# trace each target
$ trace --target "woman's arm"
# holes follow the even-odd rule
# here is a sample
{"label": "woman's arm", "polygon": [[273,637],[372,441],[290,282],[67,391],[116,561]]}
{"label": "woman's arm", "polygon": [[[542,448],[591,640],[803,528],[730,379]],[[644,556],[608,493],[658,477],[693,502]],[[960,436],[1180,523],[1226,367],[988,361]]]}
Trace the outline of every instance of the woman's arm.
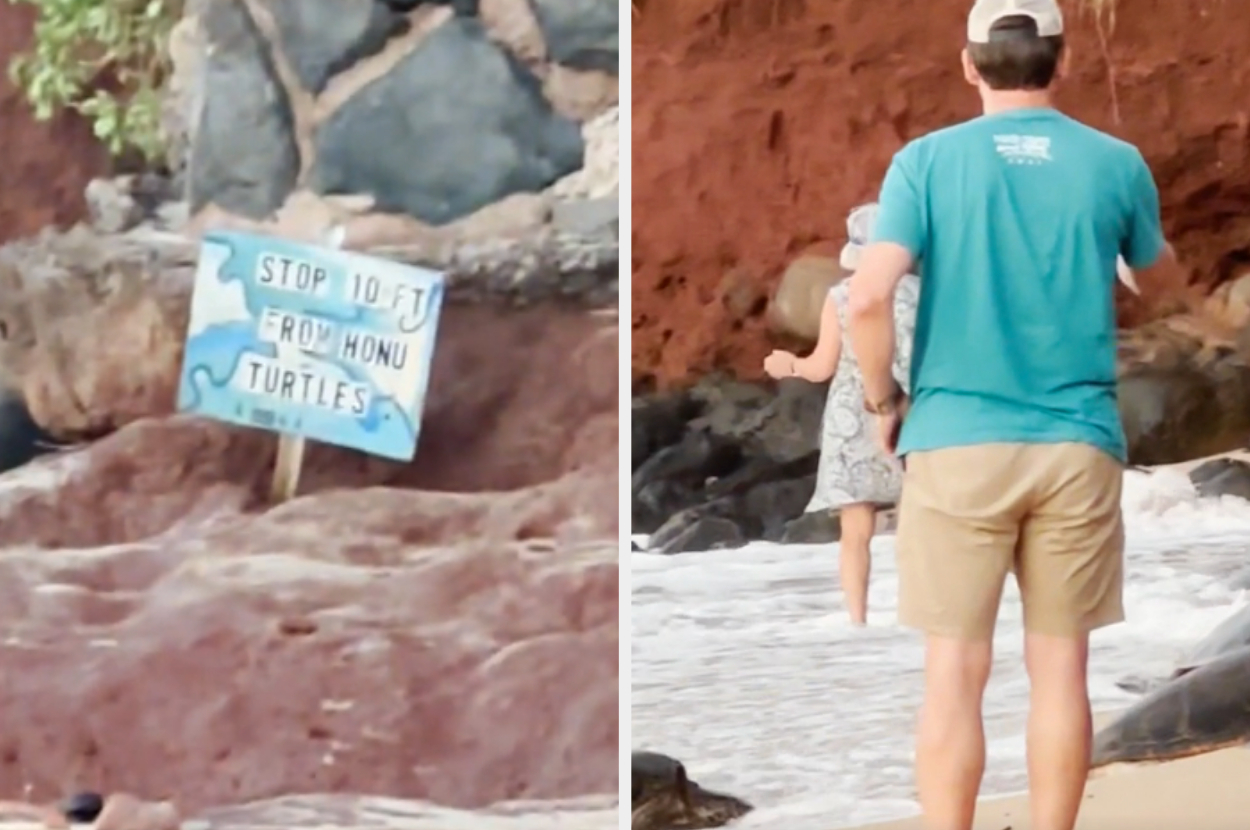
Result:
{"label": "woman's arm", "polygon": [[840,356],[842,335],[837,306],[832,294],[828,294],[823,306],[817,343],[812,353],[804,358],[800,358],[795,361],[795,374],[813,383],[821,383],[832,379],[836,372]]}

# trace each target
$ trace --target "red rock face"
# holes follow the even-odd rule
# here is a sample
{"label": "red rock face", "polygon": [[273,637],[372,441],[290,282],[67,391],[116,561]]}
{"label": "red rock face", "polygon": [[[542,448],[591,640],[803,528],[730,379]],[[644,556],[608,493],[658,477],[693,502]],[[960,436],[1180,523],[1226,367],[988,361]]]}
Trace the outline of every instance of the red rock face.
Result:
{"label": "red rock face", "polygon": [[8,77],[7,68],[13,57],[28,50],[31,46],[35,6],[4,3],[0,5],[0,70],[0,135],[5,158],[0,165],[0,242],[33,234],[50,225],[65,227],[85,217],[84,189],[90,179],[105,172],[109,165],[107,154],[93,136],[89,123],[71,113],[63,114],[46,123],[37,122],[21,91],[13,86]]}
{"label": "red rock face", "polygon": [[[977,114],[977,97],[962,80],[958,57],[969,0],[930,0],[919,15],[912,0],[698,0],[644,4],[633,25],[632,187],[633,191],[632,359],[635,383],[676,386],[717,367],[755,378],[769,346],[762,306],[723,303],[724,281],[749,275],[769,294],[789,262],[814,243],[843,241],[845,215],[852,206],[875,196],[889,160],[906,140]],[[1236,3],[1207,1],[1194,4],[1116,3],[1114,18],[1097,23],[1086,2],[1067,3],[1073,72],[1061,87],[1060,105],[1076,117],[1141,146],[1161,187],[1165,223],[1197,286],[1205,290],[1243,270],[1250,231],[1250,61],[1243,46],[1244,8]],[[1122,292],[1121,321],[1130,326],[1157,315]]]}
{"label": "red rock face", "polygon": [[290,792],[379,793],[472,808],[505,799],[556,798],[617,790],[618,735],[617,386],[615,329],[583,312],[544,310],[509,312],[452,307],[444,315],[421,449],[413,465],[393,464],[326,447],[310,447],[300,499],[270,510],[258,503],[272,468],[273,438],[183,417],[143,419],[84,449],[37,463],[0,481],[0,713],[0,791],[50,800],[71,789],[124,790],[150,798],[173,798],[185,813]]}

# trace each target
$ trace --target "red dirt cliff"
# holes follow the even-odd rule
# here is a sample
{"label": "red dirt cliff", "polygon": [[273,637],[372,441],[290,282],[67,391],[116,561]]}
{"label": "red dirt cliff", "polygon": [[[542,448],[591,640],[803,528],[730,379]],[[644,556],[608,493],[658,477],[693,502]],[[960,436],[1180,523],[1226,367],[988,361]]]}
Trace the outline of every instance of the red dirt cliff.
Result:
{"label": "red dirt cliff", "polygon": [[[679,385],[718,367],[752,378],[769,346],[763,317],[767,298],[788,262],[815,243],[841,243],[847,210],[874,196],[891,156],[908,139],[977,114],[977,95],[962,82],[958,61],[968,0],[687,0],[678,3],[639,2],[633,28],[633,197],[632,362],[635,389]],[[1141,146],[1160,184],[1166,228],[1197,284],[1206,289],[1250,267],[1250,59],[1246,49],[1250,5],[1232,0],[1199,0],[1183,4],[1154,0],[1120,3],[1113,18],[1098,19],[1076,0],[1067,4],[1072,73],[1061,88],[1060,105],[1073,116]],[[1127,297],[1121,302],[1122,322],[1130,325],[1151,315]]]}
{"label": "red dirt cliff", "polygon": [[0,77],[0,242],[30,235],[49,225],[64,227],[79,221],[85,216],[84,188],[91,178],[106,173],[109,167],[108,155],[93,135],[89,123],[71,113],[64,113],[48,123],[37,122],[23,94],[9,80],[7,70],[11,58],[30,49],[35,15],[34,6],[0,3]]}

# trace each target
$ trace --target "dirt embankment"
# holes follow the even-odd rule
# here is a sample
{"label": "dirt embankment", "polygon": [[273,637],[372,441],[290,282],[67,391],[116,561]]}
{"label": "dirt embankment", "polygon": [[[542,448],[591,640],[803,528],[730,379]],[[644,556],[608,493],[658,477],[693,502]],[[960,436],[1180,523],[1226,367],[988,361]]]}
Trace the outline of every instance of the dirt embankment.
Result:
{"label": "dirt embankment", "polygon": [[[767,298],[788,262],[811,245],[841,241],[848,208],[874,196],[892,153],[913,137],[977,114],[977,96],[962,82],[957,59],[969,0],[928,0],[921,14],[910,0],[697,0],[664,4],[651,0],[634,17],[632,362],[635,388],[680,384],[717,367],[753,378],[768,347],[763,318]],[[1165,224],[1198,285],[1208,287],[1250,269],[1250,52],[1246,47],[1246,6],[1234,0],[1196,0],[1190,3],[1138,0],[1118,5],[1113,22],[1067,3],[1073,71],[1061,90],[1060,105],[1076,117],[1140,145],[1160,184]],[[1122,321],[1130,325],[1150,314],[1124,297]]]}
{"label": "dirt embankment", "polygon": [[7,69],[11,59],[31,47],[35,6],[0,3],[0,77],[0,149],[4,153],[0,165],[0,242],[31,235],[50,225],[69,226],[85,216],[84,189],[90,179],[107,171],[109,167],[108,155],[94,137],[90,126],[85,120],[70,113],[63,114],[46,123],[36,121],[29,103],[9,79]]}

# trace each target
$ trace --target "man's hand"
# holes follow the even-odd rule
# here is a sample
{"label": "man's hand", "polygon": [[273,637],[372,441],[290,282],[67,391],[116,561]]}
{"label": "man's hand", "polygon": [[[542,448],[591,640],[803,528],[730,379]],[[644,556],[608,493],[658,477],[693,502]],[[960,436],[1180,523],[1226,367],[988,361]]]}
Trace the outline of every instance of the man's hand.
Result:
{"label": "man's hand", "polygon": [[774,350],[764,359],[764,370],[771,377],[775,379],[789,378],[797,375],[796,368],[797,356],[787,351],[779,350]]}
{"label": "man's hand", "polygon": [[876,430],[876,437],[878,446],[887,456],[895,456],[903,421],[909,408],[909,399],[904,396],[890,413],[874,415]]}

